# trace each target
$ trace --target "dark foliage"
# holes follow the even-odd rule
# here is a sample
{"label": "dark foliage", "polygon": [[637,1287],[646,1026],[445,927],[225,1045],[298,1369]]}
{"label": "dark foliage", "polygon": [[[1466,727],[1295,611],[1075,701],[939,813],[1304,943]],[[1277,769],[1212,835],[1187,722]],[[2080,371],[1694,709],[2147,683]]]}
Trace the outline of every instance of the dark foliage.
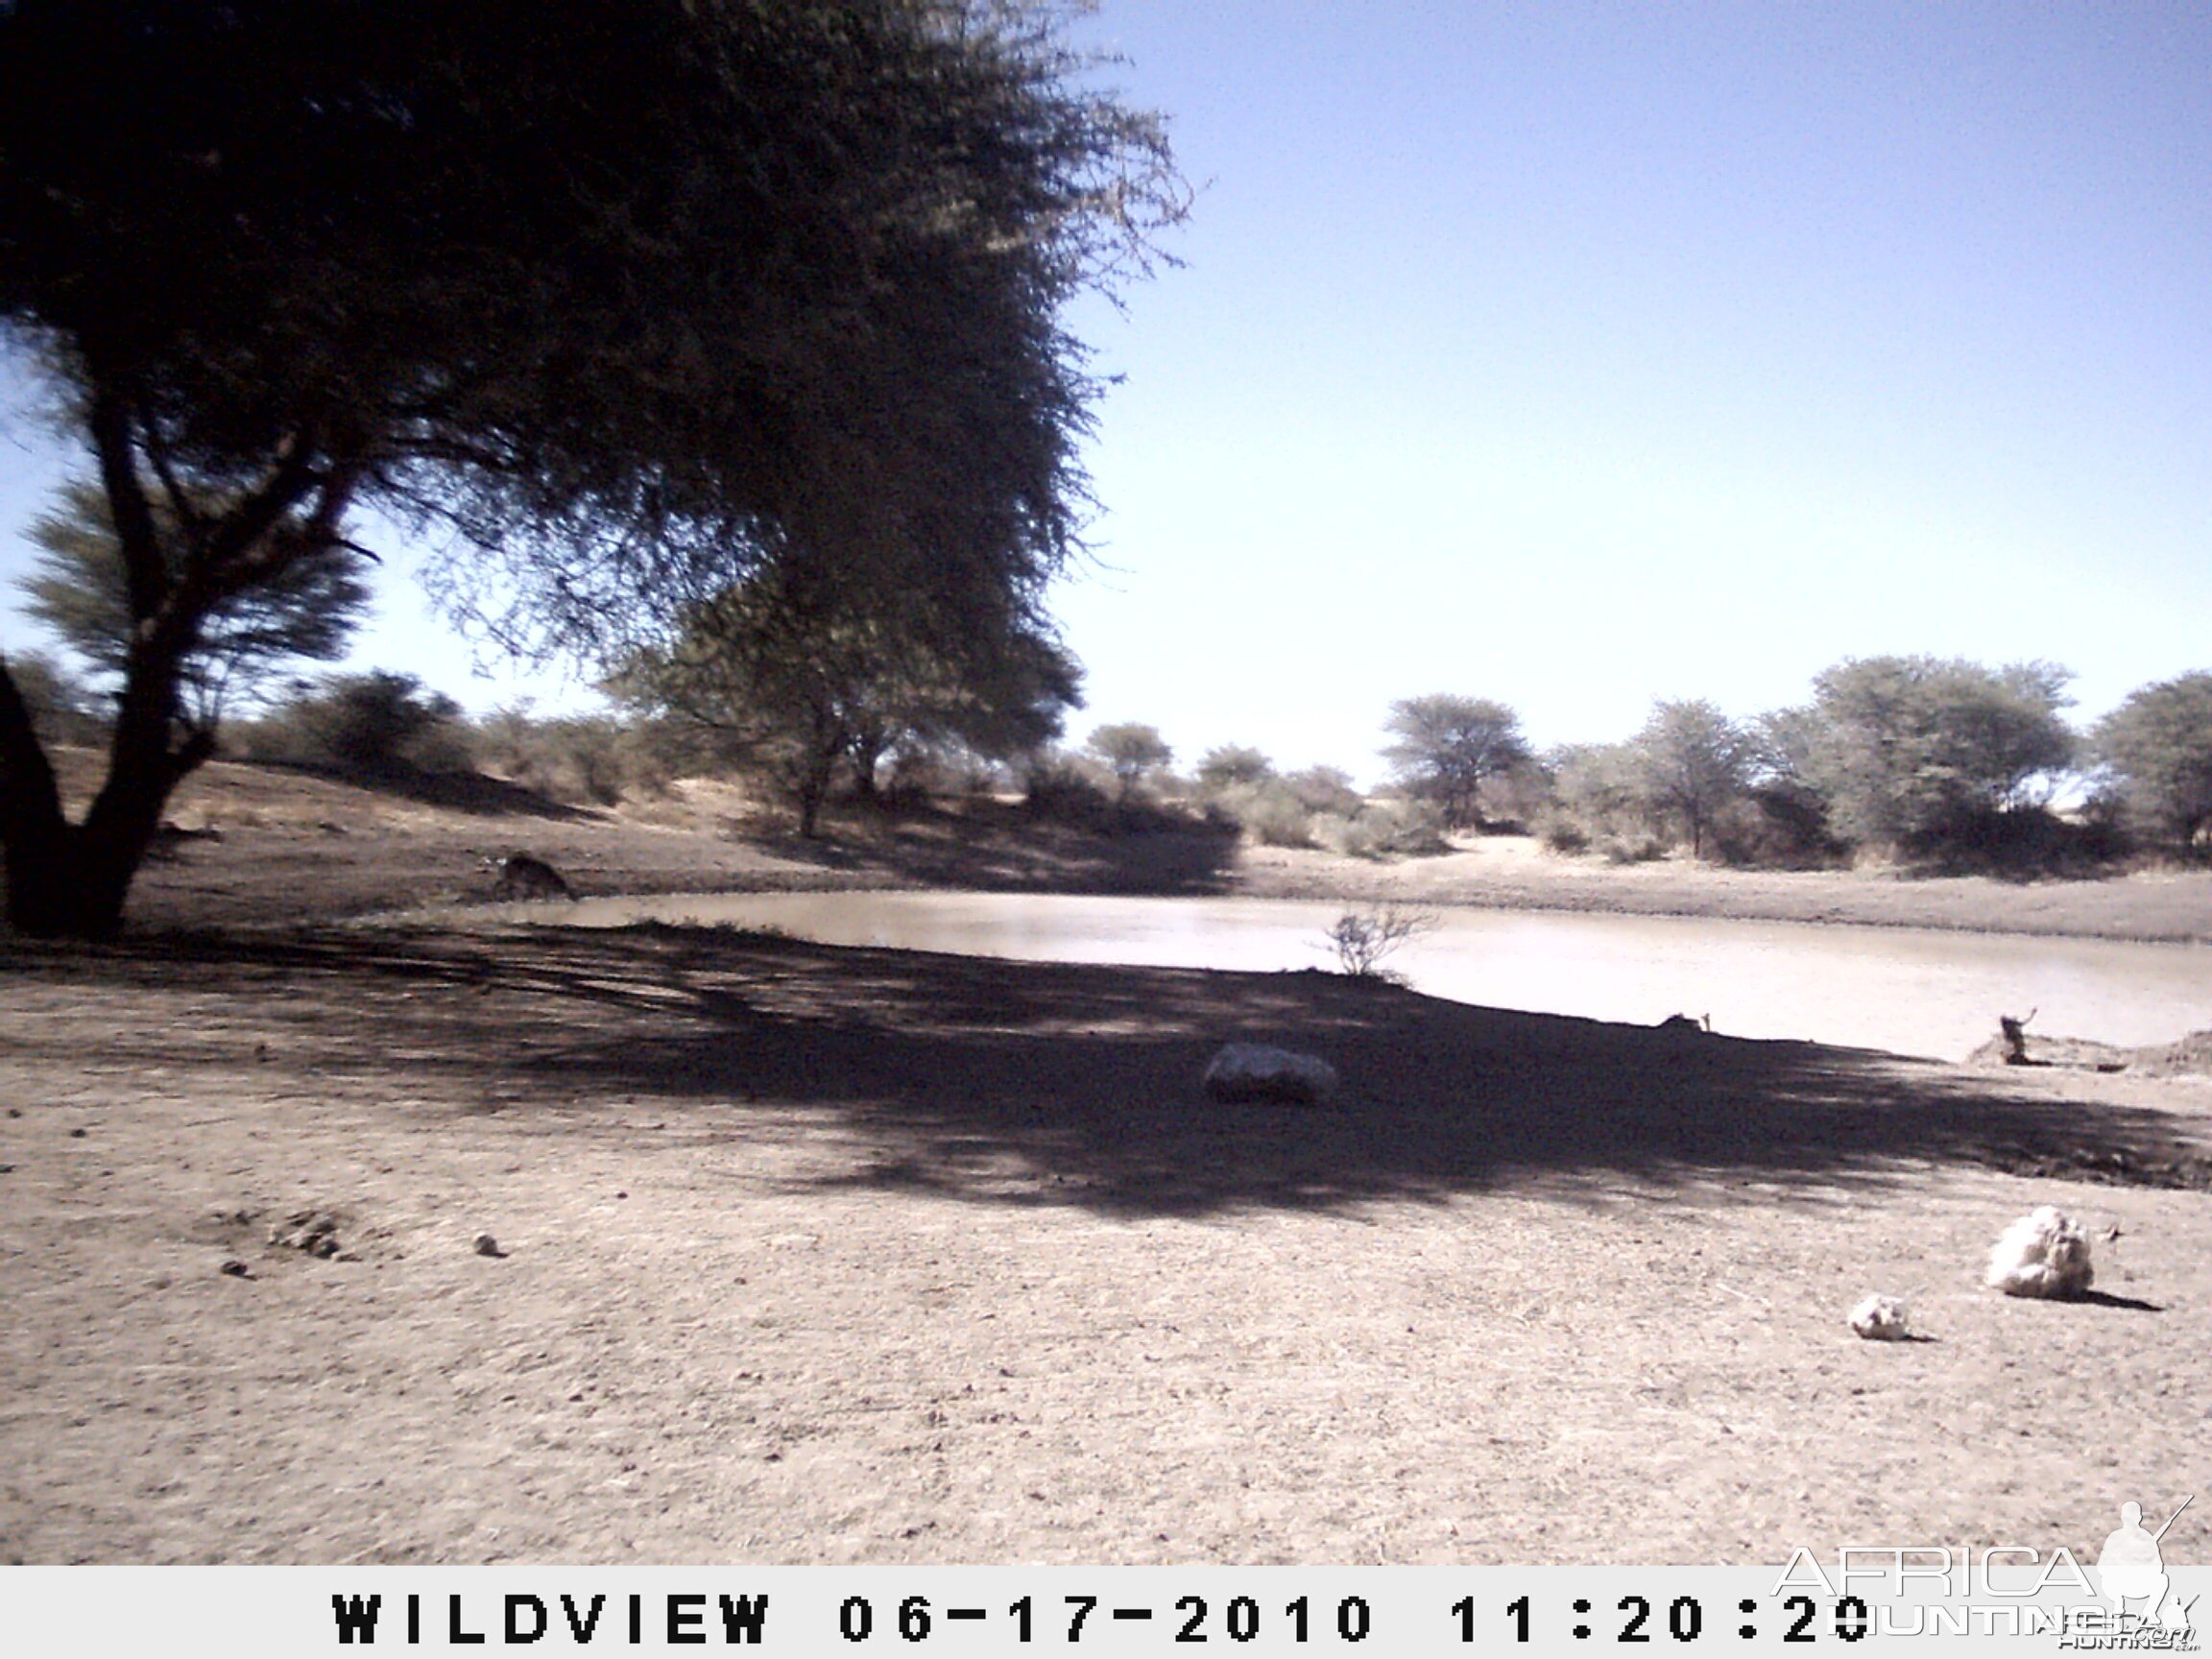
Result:
{"label": "dark foliage", "polygon": [[23,0],[0,12],[0,317],[72,398],[123,548],[132,629],[106,784],[83,825],[66,824],[17,689],[0,674],[0,812],[13,924],[35,933],[109,934],[169,790],[211,751],[211,735],[178,719],[179,678],[217,607],[268,584],[306,550],[339,543],[349,510],[371,504],[417,530],[444,532],[443,597],[514,642],[608,654],[728,587],[770,540],[885,589],[929,592],[944,610],[1031,601],[1072,544],[1085,497],[1074,450],[1094,387],[1058,313],[1076,289],[1147,268],[1152,234],[1185,207],[1157,122],[1080,86],[1048,8],[974,0],[486,0],[460,7],[434,0]]}

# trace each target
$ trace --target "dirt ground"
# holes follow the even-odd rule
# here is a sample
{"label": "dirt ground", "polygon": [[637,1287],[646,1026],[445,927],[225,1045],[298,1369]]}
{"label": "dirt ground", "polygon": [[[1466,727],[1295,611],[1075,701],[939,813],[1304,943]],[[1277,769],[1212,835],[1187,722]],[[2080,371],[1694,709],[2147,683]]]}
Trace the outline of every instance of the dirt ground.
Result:
{"label": "dirt ground", "polygon": [[[529,845],[591,888],[889,882],[1215,891],[1433,887],[1441,862],[1337,870],[1210,843],[1129,848],[952,818],[812,849],[740,837],[708,795],[663,803],[657,822],[373,797],[323,782],[215,767],[178,818],[222,830],[151,873],[122,945],[0,950],[0,1561],[1778,1563],[1795,1544],[2005,1542],[2093,1553],[2124,1500],[2159,1513],[2212,1486],[2212,1083],[2068,1066],[1980,1069],[1471,1008],[1339,977],[1029,965],[824,947],[719,929],[409,928],[346,917],[488,889],[481,854]],[[2207,885],[2194,878],[1981,892],[1982,925],[2016,923],[2032,902],[2072,931],[2206,937]],[[2077,1304],[2005,1300],[1979,1282],[1996,1233],[2038,1203],[2063,1206],[2092,1230],[2098,1290]],[[1327,1055],[1347,1078],[1335,1107],[1208,1106],[1196,1080],[1217,1043],[1279,1040]],[[1885,908],[1907,883],[1834,875],[1761,902]],[[1843,1317],[1869,1291],[1905,1296],[1918,1341],[1860,1342]],[[1527,861],[1512,879],[1578,905],[1615,874]],[[1730,878],[1679,869],[1619,888],[1628,908]],[[2200,1498],[2165,1542],[2168,1561],[2212,1560]]]}

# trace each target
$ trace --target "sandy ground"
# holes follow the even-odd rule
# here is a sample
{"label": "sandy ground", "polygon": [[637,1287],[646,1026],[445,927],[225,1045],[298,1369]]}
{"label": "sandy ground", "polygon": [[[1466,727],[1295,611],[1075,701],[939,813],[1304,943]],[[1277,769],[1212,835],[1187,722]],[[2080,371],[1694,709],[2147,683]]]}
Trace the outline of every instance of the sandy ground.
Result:
{"label": "sandy ground", "polygon": [[[2000,1541],[2093,1552],[2127,1499],[2159,1513],[2212,1486],[2212,1084],[2075,1068],[1978,1069],[1473,1009],[1319,974],[1250,975],[1027,965],[827,948],[722,930],[432,930],[339,925],[341,914],[472,890],[476,847],[534,846],[589,883],[922,879],[970,861],[970,884],[1135,881],[1156,855],[1173,891],[1312,880],[1311,868],[947,827],[813,850],[722,838],[712,826],[471,814],[258,775],[212,777],[196,805],[226,831],[154,873],[132,939],[106,950],[8,946],[0,969],[0,1559],[44,1561],[1779,1562],[1798,1543]],[[2098,1293],[2072,1305],[2010,1301],[1979,1284],[1987,1245],[2013,1215],[2049,1201],[2093,1230]],[[1287,1040],[1335,1061],[1348,1089],[1331,1109],[1207,1106],[1196,1078],[1216,1043]],[[1906,1296],[1918,1342],[1862,1343],[1842,1320],[1869,1290]],[[2200,1500],[2166,1540],[2169,1561],[2212,1560]],[[2078,923],[2102,902],[2131,915],[2128,882],[2050,901]],[[1396,865],[1349,876],[1418,886],[1432,872]]]}

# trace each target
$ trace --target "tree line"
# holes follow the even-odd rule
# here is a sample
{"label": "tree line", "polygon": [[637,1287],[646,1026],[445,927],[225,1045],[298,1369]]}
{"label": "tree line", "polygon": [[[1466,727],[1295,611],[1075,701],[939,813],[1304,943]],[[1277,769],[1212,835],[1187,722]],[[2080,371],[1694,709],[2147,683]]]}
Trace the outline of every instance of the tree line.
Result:
{"label": "tree line", "polygon": [[1962,659],[1890,655],[1844,660],[1815,676],[1808,703],[1737,721],[1707,700],[1657,700],[1641,730],[1622,741],[1531,750],[1510,707],[1487,700],[1437,694],[1394,704],[1384,751],[1397,789],[1435,806],[1447,828],[1479,828],[1492,815],[1527,823],[1553,848],[1632,859],[1681,850],[1695,857],[1772,864],[1837,862],[1862,854],[1940,864],[2047,864],[2112,858],[2135,848],[2194,859],[2212,827],[2212,673],[2194,672],[2140,688],[2085,732],[2067,723],[2069,670],[2042,661],[1991,666]]}
{"label": "tree line", "polygon": [[1232,743],[1209,750],[1186,781],[1168,773],[1172,753],[1149,725],[1101,727],[1087,745],[1090,763],[1112,773],[1122,795],[1141,784],[1233,820],[1255,841],[1358,853],[1439,851],[1451,830],[1532,830],[1552,850],[1633,861],[1679,851],[1700,859],[1781,867],[1844,863],[1863,855],[1942,867],[2051,869],[2101,864],[2142,852],[2193,862],[2212,852],[2212,672],[2196,671],[2142,687],[2084,732],[2067,723],[2069,671],[2041,661],[1993,667],[1962,659],[1894,655],[1849,659],[1815,676],[1809,703],[1738,721],[1707,700],[1657,700],[1642,728],[1623,741],[1533,748],[1509,704],[1440,693],[1396,701],[1384,725],[1385,789],[1363,799],[1334,767],[1282,775],[1260,749]]}

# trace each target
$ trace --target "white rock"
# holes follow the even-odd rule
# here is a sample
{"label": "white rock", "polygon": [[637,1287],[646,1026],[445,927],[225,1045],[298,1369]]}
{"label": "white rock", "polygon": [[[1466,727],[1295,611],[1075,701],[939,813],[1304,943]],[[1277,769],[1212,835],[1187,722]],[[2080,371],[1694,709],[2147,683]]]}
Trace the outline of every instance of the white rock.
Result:
{"label": "white rock", "polygon": [[1985,1283],[2014,1297],[2063,1298],[2080,1296],[2093,1282],[2089,1241],[2083,1230],[2056,1207],[2044,1206],[2011,1223],[1992,1248]]}
{"label": "white rock", "polygon": [[1849,1314],[1849,1325],[1858,1335],[1867,1340],[1903,1340],[1908,1334],[1907,1311],[1904,1304],[1896,1298],[1875,1294],[1867,1296]]}
{"label": "white rock", "polygon": [[1203,1089],[1209,1099],[1223,1103],[1327,1104],[1334,1098],[1340,1084],[1335,1069],[1316,1056],[1262,1045],[1231,1044],[1222,1047],[1210,1062],[1203,1078]]}

